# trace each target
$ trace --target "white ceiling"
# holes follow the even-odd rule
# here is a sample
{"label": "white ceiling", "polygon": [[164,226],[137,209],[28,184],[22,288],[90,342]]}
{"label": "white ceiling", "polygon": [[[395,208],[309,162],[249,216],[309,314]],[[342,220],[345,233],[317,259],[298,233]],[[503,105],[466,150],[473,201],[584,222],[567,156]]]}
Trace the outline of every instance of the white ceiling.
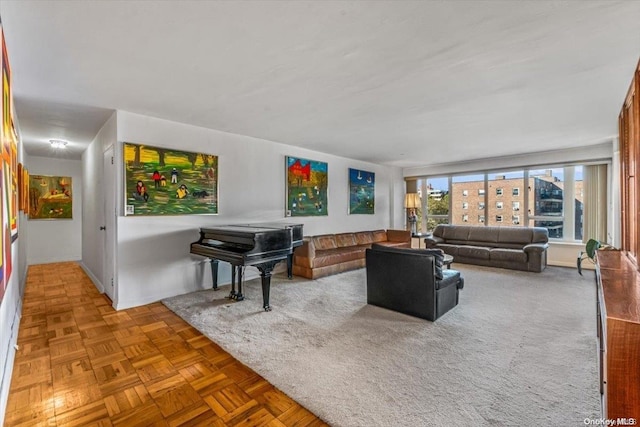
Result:
{"label": "white ceiling", "polygon": [[617,134],[617,116],[640,55],[640,1],[305,1],[126,1],[60,1],[42,2],[1,0],[0,9],[12,70],[15,103],[25,148],[30,155],[53,155],[46,144],[49,138],[67,138],[71,143],[67,156],[78,157],[114,109],[118,109],[274,141],[376,163],[407,167],[598,144]]}

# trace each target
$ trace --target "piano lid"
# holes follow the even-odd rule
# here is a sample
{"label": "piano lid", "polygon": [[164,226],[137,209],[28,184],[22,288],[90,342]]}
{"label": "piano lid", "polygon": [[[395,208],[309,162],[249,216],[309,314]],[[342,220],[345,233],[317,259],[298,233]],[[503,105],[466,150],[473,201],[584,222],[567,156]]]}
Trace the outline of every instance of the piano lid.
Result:
{"label": "piano lid", "polygon": [[200,232],[201,236],[200,242],[203,243],[208,240],[222,242],[245,246],[247,250],[264,251],[292,248],[292,230],[288,228],[279,229],[262,227],[231,225],[201,228]]}
{"label": "piano lid", "polygon": [[237,226],[248,227],[255,227],[274,228],[279,229],[286,228],[292,229],[293,234],[292,238],[295,246],[301,246],[303,239],[303,224],[299,223],[290,223],[268,222],[262,223],[244,224],[240,224]]}

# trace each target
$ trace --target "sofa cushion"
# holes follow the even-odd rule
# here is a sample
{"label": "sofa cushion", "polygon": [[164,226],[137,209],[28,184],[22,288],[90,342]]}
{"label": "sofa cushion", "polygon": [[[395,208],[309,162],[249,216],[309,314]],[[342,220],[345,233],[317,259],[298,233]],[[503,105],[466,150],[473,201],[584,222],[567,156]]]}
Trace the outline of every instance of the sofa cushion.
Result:
{"label": "sofa cushion", "polygon": [[[468,240],[467,244],[482,246],[484,244],[489,244],[489,246],[495,246],[495,243],[497,243],[499,234],[496,229],[496,227],[478,226],[476,227],[470,227],[468,235]],[[477,244],[474,242],[478,242]]]}
{"label": "sofa cushion", "polygon": [[314,245],[317,250],[325,250],[338,248],[335,239],[335,235],[331,234],[321,235],[312,237]]}
{"label": "sofa cushion", "polygon": [[527,255],[523,250],[517,249],[494,248],[490,250],[490,259],[493,261],[499,261],[516,262],[527,263]]}
{"label": "sofa cushion", "polygon": [[458,255],[462,257],[475,258],[489,260],[490,254],[490,248],[486,247],[472,246],[460,246],[458,249]]}
{"label": "sofa cushion", "polygon": [[436,280],[436,288],[437,290],[445,288],[449,286],[455,286],[459,284],[460,278],[460,272],[456,270],[443,270],[443,278],[440,280]]}
{"label": "sofa cushion", "polygon": [[532,228],[531,229],[532,235],[531,239],[531,243],[548,243],[549,238],[547,229],[542,227],[534,227]]}
{"label": "sofa cushion", "polygon": [[[469,241],[465,240],[449,239],[446,240],[447,244],[448,244],[460,246],[461,245],[467,245]],[[479,246],[484,246],[482,245],[481,245]]]}
{"label": "sofa cushion", "polygon": [[458,255],[459,248],[460,246],[458,245],[446,243],[441,243],[443,244],[438,244],[438,248],[443,250],[444,252],[445,253],[454,256],[454,257]]}
{"label": "sofa cushion", "polygon": [[387,241],[387,234],[385,230],[376,230],[372,232],[373,240],[373,242],[378,242]]}
{"label": "sofa cushion", "polygon": [[499,229],[498,236],[498,243],[520,244],[520,247],[532,242],[531,241],[532,234],[531,229],[523,227],[513,228],[515,227],[505,227]]}
{"label": "sofa cushion", "polygon": [[374,242],[373,241],[373,236],[372,232],[368,231],[362,231],[364,232],[359,232],[355,233],[356,241],[357,245],[369,245]]}
{"label": "sofa cushion", "polygon": [[443,236],[447,241],[450,240],[466,242],[468,240],[469,228],[471,227],[465,226],[447,226],[444,231]]}
{"label": "sofa cushion", "polygon": [[407,248],[411,247],[410,243],[404,242],[383,241],[379,242],[377,242],[373,244],[380,245],[387,247]]}
{"label": "sofa cushion", "polygon": [[353,247],[349,248],[341,248],[330,250],[320,250],[316,251],[316,256],[314,260],[314,267],[323,267],[364,258],[366,249],[362,247]]}
{"label": "sofa cushion", "polygon": [[354,233],[342,233],[340,234],[336,234],[335,236],[335,240],[338,248],[353,246],[357,245],[356,239]]}

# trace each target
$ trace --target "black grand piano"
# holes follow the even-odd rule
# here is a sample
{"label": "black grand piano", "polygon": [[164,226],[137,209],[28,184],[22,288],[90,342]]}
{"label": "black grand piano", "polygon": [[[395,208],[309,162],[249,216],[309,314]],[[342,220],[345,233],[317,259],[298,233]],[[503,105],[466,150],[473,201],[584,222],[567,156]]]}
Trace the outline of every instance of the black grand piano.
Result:
{"label": "black grand piano", "polygon": [[[286,259],[288,276],[292,278],[292,264],[293,250],[302,244],[303,228],[302,224],[268,223],[244,224],[220,226],[200,229],[200,239],[191,244],[190,253],[203,256],[211,259],[213,287],[217,291],[218,261],[228,261],[232,266],[232,288],[229,298],[239,301],[245,299],[242,290],[243,272],[245,266],[256,266],[260,272],[263,296],[263,306],[266,311],[270,311],[269,298],[271,274],[276,264]],[[236,292],[236,279],[239,287]]]}

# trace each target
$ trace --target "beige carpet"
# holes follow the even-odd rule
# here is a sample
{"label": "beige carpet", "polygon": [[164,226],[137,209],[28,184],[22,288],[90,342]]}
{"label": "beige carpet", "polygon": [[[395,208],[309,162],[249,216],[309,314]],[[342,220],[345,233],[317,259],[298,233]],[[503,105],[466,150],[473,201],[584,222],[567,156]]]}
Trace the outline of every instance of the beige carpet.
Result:
{"label": "beige carpet", "polygon": [[551,267],[541,274],[454,264],[466,279],[458,306],[434,323],[367,305],[364,269],[312,281],[299,278],[290,281],[281,275],[272,279],[271,298],[272,312],[263,312],[259,279],[246,283],[247,300],[233,304],[223,298],[230,290],[224,286],[217,292],[203,291],[163,300],[168,307],[279,388],[333,426],[504,426],[583,425],[585,418],[600,418],[596,350],[595,281],[590,272],[581,278],[575,269]]}

